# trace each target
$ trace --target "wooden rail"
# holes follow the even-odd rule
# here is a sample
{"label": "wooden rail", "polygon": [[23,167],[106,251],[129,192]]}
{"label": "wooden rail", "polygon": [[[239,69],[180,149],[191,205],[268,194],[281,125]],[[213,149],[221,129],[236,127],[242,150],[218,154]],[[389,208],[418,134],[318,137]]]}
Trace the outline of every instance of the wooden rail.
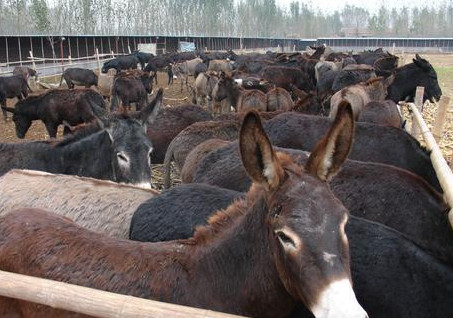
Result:
{"label": "wooden rail", "polygon": [[3,271],[0,271],[0,295],[6,297],[19,299],[49,306],[53,308],[61,309],[98,317],[139,318],[139,317],[158,318],[234,318],[239,316],[211,311],[212,310],[201,309],[155,301],[98,290],[40,278],[27,276]]}
{"label": "wooden rail", "polygon": [[409,107],[413,114],[413,125],[416,124],[421,130],[420,134],[422,135],[425,141],[427,149],[430,151],[430,157],[437,176],[440,184],[444,192],[444,198],[446,202],[450,207],[450,210],[448,216],[451,227],[453,228],[453,175],[452,171],[445,160],[439,147],[433,135],[430,131],[421,114],[417,106],[413,103],[399,103]]}

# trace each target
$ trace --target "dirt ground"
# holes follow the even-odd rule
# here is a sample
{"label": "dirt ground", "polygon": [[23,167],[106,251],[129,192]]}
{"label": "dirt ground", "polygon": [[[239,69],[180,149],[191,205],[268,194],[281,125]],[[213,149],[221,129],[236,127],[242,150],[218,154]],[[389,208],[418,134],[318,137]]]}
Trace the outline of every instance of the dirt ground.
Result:
{"label": "dirt ground", "polygon": [[[421,56],[428,59],[436,69],[441,87],[444,95],[453,98],[453,55],[447,54],[427,54]],[[174,84],[167,88],[167,75],[164,73],[158,73],[158,83],[157,87],[162,87],[165,89],[164,94],[164,106],[173,106],[190,102],[190,95],[187,89],[184,88],[182,92],[179,79],[175,79]],[[453,157],[453,116],[452,101],[448,112],[443,136],[440,143],[440,146],[447,161],[450,161]],[[0,142],[18,142],[22,141],[16,137],[13,123],[11,119],[11,114],[8,114],[9,119],[6,123],[0,118]],[[39,121],[35,121],[32,125],[26,136],[26,140],[40,140],[49,138],[43,124]],[[429,126],[433,122],[436,112],[436,106],[431,104],[426,107],[423,115]],[[413,55],[406,54],[403,59],[406,63],[410,63]],[[13,106],[17,100],[8,100],[8,106]],[[59,135],[63,134],[60,127]],[[39,93],[39,91],[34,92]]]}

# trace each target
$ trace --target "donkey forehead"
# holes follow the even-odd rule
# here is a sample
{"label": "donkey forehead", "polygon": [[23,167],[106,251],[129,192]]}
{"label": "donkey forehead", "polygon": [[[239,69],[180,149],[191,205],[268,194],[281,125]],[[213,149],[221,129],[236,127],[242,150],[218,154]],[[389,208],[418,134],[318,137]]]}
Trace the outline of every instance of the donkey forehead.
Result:
{"label": "donkey forehead", "polygon": [[282,208],[282,213],[289,222],[293,222],[306,224],[310,224],[324,227],[333,224],[340,223],[349,212],[344,206],[339,199],[337,199],[331,191],[326,183],[313,176],[306,173],[299,177],[290,176],[287,185],[287,189],[284,193],[279,195]]}
{"label": "donkey forehead", "polygon": [[152,141],[148,138],[145,127],[135,120],[131,120],[126,123],[120,123],[116,125],[113,131],[113,138],[114,142],[117,146],[121,145],[127,147],[134,146],[137,150],[138,147],[143,148],[148,148],[152,147]]}

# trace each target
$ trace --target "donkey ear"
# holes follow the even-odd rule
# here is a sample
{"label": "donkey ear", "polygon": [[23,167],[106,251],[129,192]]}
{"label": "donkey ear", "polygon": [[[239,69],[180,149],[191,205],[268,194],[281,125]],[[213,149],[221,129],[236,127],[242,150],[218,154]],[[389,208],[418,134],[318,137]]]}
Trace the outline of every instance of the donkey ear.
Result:
{"label": "donkey ear", "polygon": [[328,181],[337,173],[349,154],[352,146],[354,131],[354,122],[352,109],[350,103],[345,100],[342,100],[339,105],[337,114],[329,131],[325,137],[319,141],[313,150],[307,162],[305,167],[308,172],[318,176],[321,180]]}
{"label": "donkey ear", "polygon": [[272,188],[278,186],[283,175],[283,170],[276,156],[269,140],[262,126],[259,114],[255,111],[251,111],[245,115],[240,131],[239,142],[241,157],[244,166],[251,179],[255,182]]}
{"label": "donkey ear", "polygon": [[430,70],[430,63],[426,60],[422,58],[417,54],[416,55],[416,59],[413,59],[414,64],[423,70],[429,72]]}
{"label": "donkey ear", "polygon": [[388,76],[388,77],[383,79],[383,84],[386,90],[390,85],[392,85],[395,79],[395,73],[391,74],[393,75]]}
{"label": "donkey ear", "polygon": [[157,93],[153,100],[140,112],[140,119],[143,125],[151,125],[154,121],[159,113],[162,107],[163,90],[164,89],[160,88]]}

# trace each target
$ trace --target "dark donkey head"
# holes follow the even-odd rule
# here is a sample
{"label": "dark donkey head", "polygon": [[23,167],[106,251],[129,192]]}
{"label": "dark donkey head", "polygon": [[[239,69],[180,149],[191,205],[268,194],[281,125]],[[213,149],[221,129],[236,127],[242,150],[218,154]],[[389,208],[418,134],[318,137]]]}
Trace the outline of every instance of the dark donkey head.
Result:
{"label": "dark donkey head", "polygon": [[433,67],[427,60],[422,58],[417,53],[416,56],[412,63],[396,69],[395,80],[393,84],[389,86],[387,99],[391,99],[396,103],[403,100],[413,100],[415,96],[416,87],[420,86],[424,87],[424,92],[423,101],[430,100],[430,101],[439,100],[442,95],[442,91],[438,83],[437,74]]}
{"label": "dark donkey head", "polygon": [[221,72],[219,80],[215,86],[213,90],[212,94],[215,99],[215,101],[219,102],[225,99],[229,100],[232,106],[236,108],[238,98],[240,94],[240,90],[237,83],[231,76],[227,75],[223,72]]}
{"label": "dark donkey head", "polygon": [[304,169],[295,164],[290,157],[281,153],[275,153],[262,127],[258,114],[254,112],[246,114],[240,134],[240,149],[242,160],[247,172],[254,183],[249,193],[262,193],[265,201],[262,205],[264,222],[274,264],[281,283],[293,298],[304,302],[317,317],[366,317],[367,315],[358,303],[352,289],[348,243],[345,233],[345,226],[348,219],[348,212],[342,204],[331,192],[326,182],[337,172],[349,154],[352,145],[354,125],[351,108],[348,102],[342,102],[340,111],[327,135],[315,147]]}
{"label": "dark donkey head", "polygon": [[162,104],[163,90],[159,89],[154,99],[145,108],[141,110],[137,119],[127,118],[126,120],[122,119],[111,119],[107,124],[106,129],[109,133],[112,141],[112,146],[114,150],[112,159],[113,169],[116,175],[116,181],[123,183],[130,183],[147,188],[151,188],[151,162],[152,144],[147,135],[147,124],[152,123],[160,111]]}
{"label": "dark donkey head", "polygon": [[7,111],[13,113],[13,121],[15,125],[16,134],[18,138],[23,139],[31,125],[33,120],[39,119],[37,112],[42,96],[39,95],[35,96],[28,96],[26,99],[20,100],[17,102],[14,108],[8,107],[5,108]]}
{"label": "dark donkey head", "polygon": [[[163,90],[160,89],[153,100],[143,109],[133,117],[123,113],[112,113],[109,117],[98,120],[96,128],[91,125],[83,127],[72,136],[67,137],[55,146],[59,148],[64,149],[71,155],[80,152],[79,148],[83,148],[85,152],[89,151],[97,153],[97,157],[105,156],[106,158],[102,160],[102,164],[111,166],[103,168],[110,175],[99,177],[103,179],[109,179],[121,183],[133,184],[142,187],[147,188],[151,188],[151,160],[152,144],[147,135],[147,124],[152,123],[161,109]],[[97,135],[103,135],[102,142],[98,145],[90,141],[91,138],[101,140],[101,136]],[[99,172],[103,167],[92,167]],[[89,146],[99,148],[90,150]],[[93,134],[93,130],[98,131]]]}

